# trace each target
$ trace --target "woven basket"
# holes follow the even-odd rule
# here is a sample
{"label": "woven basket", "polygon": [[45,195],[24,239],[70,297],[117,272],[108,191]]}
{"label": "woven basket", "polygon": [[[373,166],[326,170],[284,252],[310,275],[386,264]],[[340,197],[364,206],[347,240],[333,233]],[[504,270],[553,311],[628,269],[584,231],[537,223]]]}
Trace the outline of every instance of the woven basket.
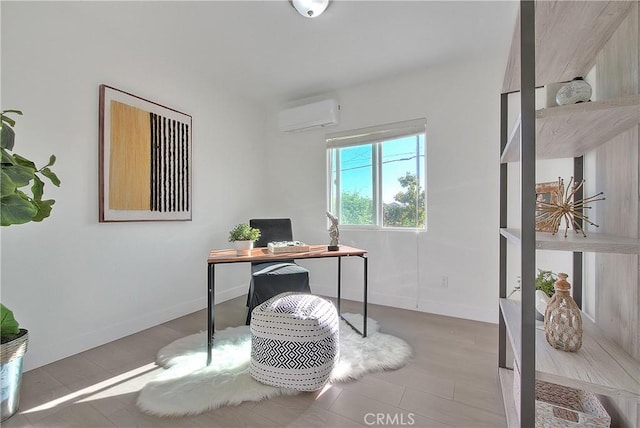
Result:
{"label": "woven basket", "polygon": [[[536,398],[535,405],[535,428],[573,428],[578,427],[601,428],[609,428],[612,420],[596,396],[592,393],[564,386],[537,380],[535,387]],[[513,392],[516,403],[520,402],[520,372],[517,364],[514,360],[514,384]],[[519,405],[515,406],[519,415]]]}
{"label": "woven basket", "polygon": [[601,427],[606,428],[610,427],[611,419],[595,395],[588,392],[542,381],[536,381],[536,427],[586,427]]}
{"label": "woven basket", "polygon": [[28,340],[28,331],[24,329],[20,329],[20,333],[19,333],[17,338],[9,342],[0,345],[0,364],[7,364],[12,361],[18,358],[23,357],[27,350]]}

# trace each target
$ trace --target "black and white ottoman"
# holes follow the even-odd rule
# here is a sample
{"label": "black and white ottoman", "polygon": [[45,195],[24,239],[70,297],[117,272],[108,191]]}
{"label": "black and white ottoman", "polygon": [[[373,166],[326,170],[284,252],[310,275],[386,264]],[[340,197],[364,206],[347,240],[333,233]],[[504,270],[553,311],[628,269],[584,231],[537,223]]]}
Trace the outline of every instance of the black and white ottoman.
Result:
{"label": "black and white ottoman", "polygon": [[282,293],[257,306],[253,311],[250,324],[251,342],[250,374],[255,380],[269,385],[302,391],[312,391],[320,389],[327,381],[333,368],[339,357],[339,319],[336,309],[331,302],[320,297],[309,294],[289,293]]}

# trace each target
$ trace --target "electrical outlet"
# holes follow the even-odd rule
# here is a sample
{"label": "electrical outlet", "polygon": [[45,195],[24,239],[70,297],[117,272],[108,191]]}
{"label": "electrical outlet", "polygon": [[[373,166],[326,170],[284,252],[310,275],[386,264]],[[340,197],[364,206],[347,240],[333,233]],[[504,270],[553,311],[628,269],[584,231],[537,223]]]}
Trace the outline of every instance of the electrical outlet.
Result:
{"label": "electrical outlet", "polygon": [[448,276],[446,275],[442,275],[441,278],[441,282],[440,284],[442,288],[448,288]]}

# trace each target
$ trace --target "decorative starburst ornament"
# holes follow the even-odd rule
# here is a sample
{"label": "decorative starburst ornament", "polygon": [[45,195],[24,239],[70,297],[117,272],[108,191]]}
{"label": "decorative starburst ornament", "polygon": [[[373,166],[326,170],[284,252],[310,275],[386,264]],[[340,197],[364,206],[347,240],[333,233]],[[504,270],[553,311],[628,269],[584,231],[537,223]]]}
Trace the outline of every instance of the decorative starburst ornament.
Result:
{"label": "decorative starburst ornament", "polygon": [[586,238],[586,234],[579,220],[583,221],[596,227],[600,227],[598,225],[589,220],[588,216],[584,214],[584,210],[591,209],[590,203],[598,201],[604,200],[603,191],[593,196],[577,200],[574,200],[575,193],[584,185],[584,179],[579,183],[575,182],[572,176],[566,189],[563,193],[564,186],[563,179],[559,177],[557,194],[548,201],[540,199],[536,200],[536,223],[543,226],[554,235],[558,232],[561,223],[564,218],[565,222],[565,231],[564,236],[566,239],[568,230],[572,226],[576,233],[581,233]]}

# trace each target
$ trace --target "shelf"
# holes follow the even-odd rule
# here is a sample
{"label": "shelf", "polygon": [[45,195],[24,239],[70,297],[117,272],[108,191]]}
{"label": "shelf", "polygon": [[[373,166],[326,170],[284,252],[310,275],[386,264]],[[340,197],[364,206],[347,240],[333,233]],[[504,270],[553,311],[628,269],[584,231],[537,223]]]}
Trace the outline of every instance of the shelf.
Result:
{"label": "shelf", "polygon": [[520,426],[519,419],[513,394],[513,378],[514,374],[512,370],[504,368],[499,368],[498,371],[505,410],[506,421],[509,428],[515,428]]}
{"label": "shelf", "polygon": [[[548,159],[578,157],[610,140],[619,134],[638,124],[640,120],[640,95],[632,95],[604,101],[598,101],[545,108],[536,111],[536,158],[541,159]],[[520,116],[515,123],[504,151],[501,158],[502,163],[520,161]]]}
{"label": "shelf", "polygon": [[507,335],[511,342],[513,353],[517,361],[520,362],[521,358],[520,354],[521,350],[521,302],[502,297],[499,301],[501,311],[505,320],[505,324],[507,329]]}
{"label": "shelf", "polygon": [[[539,0],[535,2],[536,78],[536,86],[542,86],[551,83],[567,81],[579,76],[585,76],[595,63],[596,55],[609,39],[632,6],[633,2],[617,1],[580,2],[570,1],[555,1]],[[516,23],[503,84],[502,92],[506,93],[520,90],[520,19],[518,15]]]}
{"label": "shelf", "polygon": [[[640,254],[640,240],[636,238],[621,237],[597,232],[587,232],[586,238],[570,229],[567,238],[564,238],[564,228],[561,228],[557,235],[552,235],[547,232],[536,232],[536,249],[543,250],[572,251],[623,254]],[[520,229],[504,228],[499,230],[503,236],[513,243],[520,244],[521,238],[521,233]]]}
{"label": "shelf", "polygon": [[[581,349],[576,353],[566,352],[552,348],[546,341],[541,322],[536,329],[536,379],[550,382],[614,397],[621,397],[640,403],[640,362],[634,359],[619,346],[605,335],[587,316],[583,315],[583,344]],[[500,299],[500,307],[504,317],[508,335],[514,348],[514,353],[519,364],[519,357],[521,325],[521,307],[520,302],[506,299]]]}

